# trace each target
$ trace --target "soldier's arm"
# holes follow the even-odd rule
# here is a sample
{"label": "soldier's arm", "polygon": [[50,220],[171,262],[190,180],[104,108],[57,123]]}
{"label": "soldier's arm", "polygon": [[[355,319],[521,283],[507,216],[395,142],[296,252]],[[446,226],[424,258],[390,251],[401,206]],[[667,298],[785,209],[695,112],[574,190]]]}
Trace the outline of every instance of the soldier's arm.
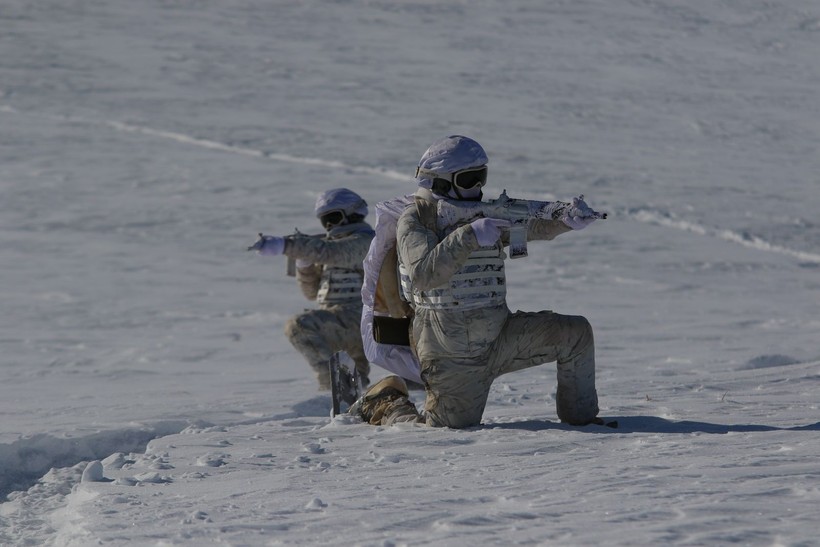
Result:
{"label": "soldier's arm", "polygon": [[473,251],[481,248],[470,225],[460,226],[440,241],[437,234],[424,226],[413,209],[409,207],[399,219],[397,226],[397,240],[398,252],[403,265],[407,268],[414,288],[420,290],[426,290],[443,285],[459,270]]}
{"label": "soldier's arm", "polygon": [[284,254],[290,257],[318,264],[340,267],[356,268],[360,266],[368,251],[373,234],[363,233],[354,233],[344,237],[330,240],[316,237],[296,237],[287,239]]}

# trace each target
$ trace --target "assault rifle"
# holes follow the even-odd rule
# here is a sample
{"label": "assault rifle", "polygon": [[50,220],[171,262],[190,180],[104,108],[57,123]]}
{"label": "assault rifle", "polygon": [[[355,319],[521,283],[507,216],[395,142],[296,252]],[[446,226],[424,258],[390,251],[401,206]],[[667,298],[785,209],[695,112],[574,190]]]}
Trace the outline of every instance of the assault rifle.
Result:
{"label": "assault rifle", "polygon": [[[498,198],[490,201],[457,201],[441,199],[437,203],[437,219],[438,227],[442,229],[458,223],[468,222],[482,217],[503,219],[511,221],[509,249],[510,258],[519,258],[528,256],[527,245],[527,224],[530,219],[542,219],[555,220],[560,219],[565,212],[572,207],[571,203],[556,201],[551,202],[509,198],[505,189]],[[598,219],[606,219],[608,214],[591,211],[590,217]]]}

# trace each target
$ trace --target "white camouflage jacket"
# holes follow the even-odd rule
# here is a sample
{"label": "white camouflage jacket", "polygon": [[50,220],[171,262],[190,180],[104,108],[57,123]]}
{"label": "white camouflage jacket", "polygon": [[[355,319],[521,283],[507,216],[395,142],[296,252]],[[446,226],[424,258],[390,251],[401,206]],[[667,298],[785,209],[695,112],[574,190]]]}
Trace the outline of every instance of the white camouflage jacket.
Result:
{"label": "white camouflage jacket", "polygon": [[[493,255],[502,260],[507,257],[503,249],[508,243],[508,232],[504,232],[502,239],[493,247],[481,248],[471,226],[467,224],[452,226],[439,233],[428,228],[420,218],[416,207],[410,205],[399,218],[397,228],[397,245],[399,260],[408,277],[414,293],[436,290],[451,284],[454,277],[463,267],[474,252],[481,250],[484,256]],[[457,306],[438,309],[416,306],[413,331],[416,352],[420,360],[443,359],[468,363],[487,351],[500,333],[509,313],[504,297],[500,301],[494,300],[487,307],[474,306],[462,311]],[[558,220],[531,220],[528,225],[527,240],[550,240],[571,229]],[[436,200],[428,189],[419,189],[415,195],[431,201]],[[503,266],[497,272],[503,285]]]}
{"label": "white camouflage jacket", "polygon": [[371,226],[364,222],[340,226],[334,228],[324,237],[301,235],[292,236],[287,239],[284,254],[291,258],[310,263],[296,268],[296,278],[301,290],[308,300],[316,300],[323,309],[336,305],[361,304],[361,288],[363,280],[362,262],[368,251],[374,232]]}

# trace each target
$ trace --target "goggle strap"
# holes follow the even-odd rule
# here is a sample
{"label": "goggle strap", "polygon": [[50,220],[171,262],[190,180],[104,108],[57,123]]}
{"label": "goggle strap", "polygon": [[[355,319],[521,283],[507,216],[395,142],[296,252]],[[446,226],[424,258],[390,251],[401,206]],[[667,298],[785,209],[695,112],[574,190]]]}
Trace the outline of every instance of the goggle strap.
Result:
{"label": "goggle strap", "polygon": [[417,167],[415,177],[421,175],[426,178],[432,178],[430,179],[440,178],[451,182],[452,175],[449,175],[450,178],[448,178],[448,175],[444,175],[437,173],[434,171]]}
{"label": "goggle strap", "polygon": [[416,169],[415,177],[421,175],[427,178],[440,178],[448,181],[452,183],[455,176],[464,172],[479,171],[486,168],[486,166],[476,166],[478,167],[464,169],[448,174],[442,174],[431,170],[418,167]]}

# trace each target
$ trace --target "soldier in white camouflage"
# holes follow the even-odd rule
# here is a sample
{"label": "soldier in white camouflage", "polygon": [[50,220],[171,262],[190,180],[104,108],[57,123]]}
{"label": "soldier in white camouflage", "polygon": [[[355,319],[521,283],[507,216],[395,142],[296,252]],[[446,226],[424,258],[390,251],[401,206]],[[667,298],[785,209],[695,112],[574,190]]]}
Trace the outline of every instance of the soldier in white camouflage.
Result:
{"label": "soldier in white camouflage", "polygon": [[364,354],[359,327],[362,309],[361,288],[363,280],[362,263],[374,234],[372,227],[364,220],[368,213],[367,203],[357,193],[345,188],[338,188],[323,192],[316,200],[315,213],[327,232],[321,237],[298,234],[282,237],[260,235],[260,239],[248,249],[269,256],[284,255],[295,260],[295,275],[300,288],[307,299],[318,303],[318,309],[308,310],[290,319],[285,326],[285,333],[292,344],[305,358],[316,374],[320,390],[330,390],[329,360],[336,351],[344,350],[355,362],[355,366],[364,386],[369,383],[369,364]]}
{"label": "soldier in white camouflage", "polygon": [[[371,423],[387,424],[405,421],[425,422],[429,426],[460,428],[480,425],[492,381],[501,375],[557,360],[557,414],[562,421],[576,426],[599,422],[592,327],[585,317],[562,315],[548,311],[511,313],[507,306],[503,248],[509,243],[509,220],[482,218],[442,228],[437,226],[436,202],[441,199],[461,201],[481,200],[483,187],[487,179],[487,155],[478,142],[464,136],[452,136],[433,143],[421,159],[415,176],[419,186],[415,195],[416,203],[407,207],[397,223],[397,247],[402,288],[414,311],[411,337],[427,393],[423,414],[417,416],[400,381],[392,379],[373,386],[362,400],[361,416]],[[529,219],[527,227],[527,240],[550,240],[566,232],[583,229],[593,221],[592,210],[578,197],[559,219]]]}

